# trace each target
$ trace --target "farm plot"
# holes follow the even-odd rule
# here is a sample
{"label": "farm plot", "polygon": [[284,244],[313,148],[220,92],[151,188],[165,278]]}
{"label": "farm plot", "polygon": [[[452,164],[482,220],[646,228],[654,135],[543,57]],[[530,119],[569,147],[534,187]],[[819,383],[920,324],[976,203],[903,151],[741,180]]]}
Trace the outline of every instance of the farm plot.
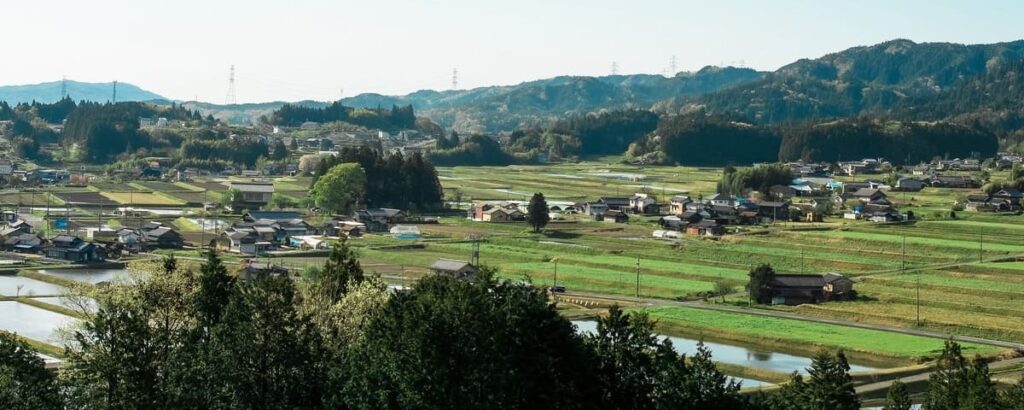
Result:
{"label": "farm plot", "polygon": [[19,205],[37,207],[42,207],[48,205],[63,204],[63,201],[49,193],[41,192],[22,192],[20,193],[8,193],[0,194],[0,204],[11,205]]}
{"label": "farm plot", "polygon": [[148,191],[148,189],[137,186],[130,183],[104,182],[93,182],[88,185],[96,191],[113,192],[141,192]]}
{"label": "farm plot", "polygon": [[227,191],[228,187],[226,184],[218,182],[191,182],[188,184],[213,192],[217,192],[219,193]]}
{"label": "farm plot", "polygon": [[53,194],[62,200],[63,202],[71,204],[93,204],[97,205],[112,204],[115,202],[98,192],[85,191],[83,192],[57,192]]}
{"label": "farm plot", "polygon": [[178,191],[194,192],[202,189],[190,189],[186,186],[184,186],[174,183],[159,181],[141,181],[133,183],[148,191],[163,192],[180,192]]}
{"label": "farm plot", "polygon": [[[732,337],[752,342],[798,345],[811,348],[822,347],[915,361],[936,356],[943,348],[943,340],[875,330],[847,327],[782,318],[775,318],[738,313],[714,311],[681,307],[660,307],[645,310],[654,318],[673,328],[723,337]],[[997,348],[963,342],[962,347],[965,353],[987,355],[998,352]]]}
{"label": "farm plot", "polygon": [[161,206],[180,206],[185,205],[184,201],[166,196],[153,193],[141,192],[136,193],[116,192],[101,192],[100,194],[110,200],[123,205]]}

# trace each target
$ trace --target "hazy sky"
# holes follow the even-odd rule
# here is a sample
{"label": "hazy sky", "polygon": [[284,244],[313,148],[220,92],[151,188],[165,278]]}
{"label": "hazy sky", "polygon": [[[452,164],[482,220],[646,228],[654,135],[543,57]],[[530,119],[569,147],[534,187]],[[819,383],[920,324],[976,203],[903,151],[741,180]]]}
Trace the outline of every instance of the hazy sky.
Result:
{"label": "hazy sky", "polygon": [[364,92],[405,93],[425,88],[449,89],[453,66],[459,69],[459,88],[519,82],[565,74],[605,75],[617,61],[620,73],[664,73],[675,54],[679,71],[726,63],[770,71],[799,58],[812,58],[853,46],[871,44],[895,38],[968,43],[990,43],[1024,38],[1024,1],[971,1],[901,0],[814,1],[530,0],[427,0],[421,1],[237,0],[33,0],[0,4],[0,29],[6,34],[0,68],[0,84],[21,84],[54,81],[64,75],[77,81],[127,81],[167,97],[224,103],[230,65],[235,64],[238,102],[311,99],[329,100]]}

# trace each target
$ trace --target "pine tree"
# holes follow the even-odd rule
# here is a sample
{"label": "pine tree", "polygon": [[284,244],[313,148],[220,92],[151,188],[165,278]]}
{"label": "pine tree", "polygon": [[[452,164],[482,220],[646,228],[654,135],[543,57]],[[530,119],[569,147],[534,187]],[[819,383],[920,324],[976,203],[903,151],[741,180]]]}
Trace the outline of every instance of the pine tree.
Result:
{"label": "pine tree", "polygon": [[538,192],[533,195],[528,205],[527,221],[533,228],[535,232],[539,232],[542,228],[546,226],[550,219],[548,212],[548,206],[545,198],[543,194]]}
{"label": "pine tree", "polygon": [[1003,392],[1001,396],[1002,405],[1009,410],[1024,410],[1024,377],[1022,377],[1018,383]]}
{"label": "pine tree", "polygon": [[963,408],[962,402],[966,394],[967,387],[970,381],[968,363],[962,355],[960,345],[948,339],[945,344],[944,349],[937,362],[935,370],[929,377],[928,392],[924,402],[924,408],[931,410],[958,410]]}
{"label": "pine tree", "polygon": [[804,396],[806,401],[805,405],[812,409],[856,410],[860,408],[860,401],[854,389],[852,379],[849,374],[849,365],[844,353],[840,351],[833,355],[826,351],[820,351],[813,360],[812,365],[808,370],[809,378]]}
{"label": "pine tree", "polygon": [[910,410],[913,404],[911,400],[905,384],[898,380],[895,380],[889,388],[886,399],[886,403],[882,410]]}

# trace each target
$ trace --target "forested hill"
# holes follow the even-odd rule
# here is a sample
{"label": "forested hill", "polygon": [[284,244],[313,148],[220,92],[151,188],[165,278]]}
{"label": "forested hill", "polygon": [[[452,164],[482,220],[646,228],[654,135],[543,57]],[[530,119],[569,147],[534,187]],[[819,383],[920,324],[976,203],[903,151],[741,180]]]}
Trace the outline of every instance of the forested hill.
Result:
{"label": "forested hill", "polygon": [[907,40],[894,40],[870,46],[852,48],[815,59],[803,59],[785,66],[761,79],[673,105],[671,109],[689,110],[702,108],[709,113],[741,117],[745,120],[765,124],[780,124],[827,118],[892,115],[904,119],[932,119],[965,116],[983,108],[1021,112],[1022,100],[1000,96],[1021,92],[998,84],[1008,77],[1019,78],[1020,63],[1024,58],[1024,41],[979,45],[967,45],[947,43],[917,43]]}
{"label": "forested hill", "polygon": [[[53,103],[62,99],[62,81],[54,81],[40,84],[0,86],[0,101],[5,101],[11,105],[34,102],[45,103]],[[70,98],[76,101],[92,101],[103,102],[110,101],[113,96],[113,83],[90,83],[68,80],[65,83],[67,94]],[[164,97],[128,83],[118,82],[117,87],[117,101],[141,101],[166,100]]]}
{"label": "forested hill", "polygon": [[378,94],[363,94],[342,100],[345,105],[356,107],[389,107],[393,105],[412,105],[416,111],[445,127],[453,127],[461,132],[477,133],[513,130],[522,126],[554,122],[567,116],[605,109],[639,108],[646,109],[682,98],[696,96],[759,79],[764,74],[750,69],[730,67],[707,67],[696,72],[682,72],[673,77],[646,74],[593,77],[565,76],[528,82],[512,86],[495,86],[470,89],[441,91],[425,90],[401,96],[386,96]]}

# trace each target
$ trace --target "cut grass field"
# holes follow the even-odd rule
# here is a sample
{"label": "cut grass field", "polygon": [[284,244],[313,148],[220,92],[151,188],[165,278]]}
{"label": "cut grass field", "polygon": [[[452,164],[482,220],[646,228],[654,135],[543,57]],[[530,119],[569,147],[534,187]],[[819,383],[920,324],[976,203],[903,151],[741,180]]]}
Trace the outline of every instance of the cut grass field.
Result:
{"label": "cut grass field", "polygon": [[[692,332],[717,338],[732,338],[758,343],[798,346],[803,350],[811,350],[820,348],[837,349],[864,354],[883,356],[906,361],[919,361],[937,356],[942,351],[944,340],[875,330],[840,326],[796,320],[682,307],[658,307],[645,310],[649,315],[667,328]],[[961,343],[965,354],[993,355],[1001,349],[970,343]]]}

